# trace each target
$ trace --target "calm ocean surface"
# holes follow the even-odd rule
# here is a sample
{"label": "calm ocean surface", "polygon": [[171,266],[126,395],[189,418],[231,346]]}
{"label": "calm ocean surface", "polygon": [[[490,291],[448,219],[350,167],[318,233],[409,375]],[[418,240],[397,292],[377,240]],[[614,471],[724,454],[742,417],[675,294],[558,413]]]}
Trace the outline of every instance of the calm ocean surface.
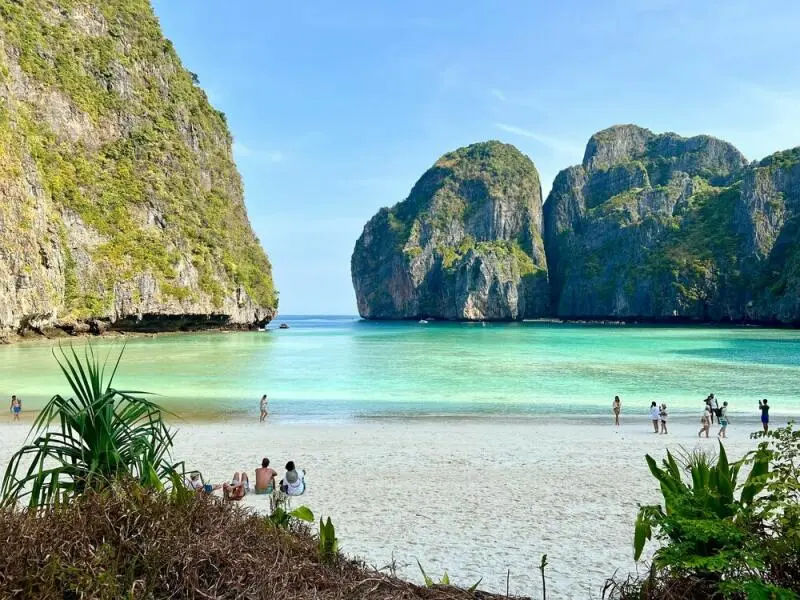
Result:
{"label": "calm ocean surface", "polygon": [[[775,416],[800,414],[800,331],[745,328],[612,326],[539,323],[506,324],[404,323],[373,323],[347,317],[280,317],[267,332],[176,335],[129,339],[115,388],[138,389],[160,394],[159,401],[186,418],[222,415],[237,417],[257,414],[260,394],[269,394],[271,417],[289,421],[334,421],[373,416],[475,415],[524,416],[552,415],[608,415],[614,394],[622,396],[624,414],[643,414],[651,400],[666,402],[673,413],[699,414],[704,397],[711,392],[731,404],[732,412],[756,413],[756,399],[769,397]],[[48,343],[37,342],[0,347],[0,395],[21,394],[27,408],[35,408],[56,392],[67,392]],[[95,349],[104,352],[122,347],[120,340],[92,340]],[[290,324],[289,330],[278,330],[281,321]],[[74,340],[79,350],[87,340]]]}

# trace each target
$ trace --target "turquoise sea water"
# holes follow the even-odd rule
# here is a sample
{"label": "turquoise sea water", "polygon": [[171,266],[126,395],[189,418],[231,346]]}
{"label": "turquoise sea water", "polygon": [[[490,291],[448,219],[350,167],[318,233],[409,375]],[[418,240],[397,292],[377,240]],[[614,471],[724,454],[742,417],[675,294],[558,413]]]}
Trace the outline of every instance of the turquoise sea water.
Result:
{"label": "turquoise sea water", "polygon": [[[624,412],[642,413],[651,400],[666,402],[674,413],[698,413],[708,392],[730,402],[732,411],[754,413],[757,398],[768,397],[776,414],[800,414],[797,383],[800,379],[800,331],[745,328],[612,326],[544,323],[497,324],[417,323],[374,323],[346,317],[281,317],[267,332],[164,335],[153,338],[129,338],[116,387],[148,390],[161,395],[160,401],[185,417],[219,414],[234,416],[257,415],[260,394],[269,394],[271,416],[283,420],[338,420],[361,416],[462,414],[475,415],[608,414],[613,395],[622,396]],[[66,391],[48,343],[37,342],[0,347],[0,395],[21,394],[27,408],[34,408],[54,393]],[[121,347],[120,340],[92,340],[99,351]],[[288,322],[290,329],[278,330],[278,322]],[[86,340],[72,342],[79,349]]]}

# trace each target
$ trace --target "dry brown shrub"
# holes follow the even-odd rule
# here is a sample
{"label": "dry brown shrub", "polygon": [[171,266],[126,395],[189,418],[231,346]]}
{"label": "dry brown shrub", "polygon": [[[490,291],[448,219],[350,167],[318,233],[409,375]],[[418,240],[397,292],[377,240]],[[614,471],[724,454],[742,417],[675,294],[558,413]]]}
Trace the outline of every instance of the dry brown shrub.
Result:
{"label": "dry brown shrub", "polygon": [[33,511],[16,509],[0,511],[0,598],[35,598],[43,600],[68,600],[73,598],[112,599],[212,598],[289,600],[380,599],[414,599],[451,600],[471,598],[497,598],[482,592],[473,593],[450,587],[423,588],[378,572],[358,562],[341,557],[329,565],[318,560],[317,541],[307,528],[296,524],[289,530],[278,529],[250,510],[200,494],[184,498],[170,498],[165,494],[144,490],[133,484],[120,484],[112,491],[88,494],[66,505]]}

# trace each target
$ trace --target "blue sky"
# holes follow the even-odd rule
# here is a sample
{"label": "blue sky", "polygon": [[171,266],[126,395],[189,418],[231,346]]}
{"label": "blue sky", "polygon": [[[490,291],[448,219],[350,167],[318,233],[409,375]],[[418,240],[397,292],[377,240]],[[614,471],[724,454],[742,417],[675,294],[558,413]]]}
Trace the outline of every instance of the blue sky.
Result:
{"label": "blue sky", "polygon": [[751,159],[800,144],[800,3],[795,0],[750,1],[670,0],[527,1],[451,0],[273,2],[266,0],[154,0],[155,9],[187,68],[197,73],[213,104],[226,113],[235,141],[235,157],[244,179],[249,217],[273,264],[283,314],[356,314],[349,267],[353,246],[365,223],[379,208],[403,200],[418,177],[443,153],[475,141],[497,139],[514,144],[535,161],[546,194],[558,170],[579,162],[589,135],[612,124],[633,122],[657,131],[674,131],[686,135],[707,133],[730,140]]}

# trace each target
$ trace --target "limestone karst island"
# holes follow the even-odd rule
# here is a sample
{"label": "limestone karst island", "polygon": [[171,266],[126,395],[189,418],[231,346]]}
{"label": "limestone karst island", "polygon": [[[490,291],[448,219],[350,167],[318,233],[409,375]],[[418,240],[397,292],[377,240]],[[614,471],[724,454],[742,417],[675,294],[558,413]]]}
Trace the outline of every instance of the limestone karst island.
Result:
{"label": "limestone karst island", "polygon": [[0,399],[0,600],[800,600],[800,112],[800,2],[724,3],[638,0],[607,2],[266,2],[262,0],[0,0]]}
{"label": "limestone karst island", "polygon": [[382,208],[366,225],[352,256],[352,276],[361,317],[374,319],[518,320],[527,318],[669,320],[787,324],[800,324],[800,239],[796,221],[800,216],[800,146],[750,163],[733,145],[709,136],[686,138],[671,133],[658,134],[634,125],[618,125],[592,135],[581,164],[560,171],[544,204],[536,166],[513,146],[494,142],[477,143],[444,155],[417,181],[407,199],[390,208]]}

